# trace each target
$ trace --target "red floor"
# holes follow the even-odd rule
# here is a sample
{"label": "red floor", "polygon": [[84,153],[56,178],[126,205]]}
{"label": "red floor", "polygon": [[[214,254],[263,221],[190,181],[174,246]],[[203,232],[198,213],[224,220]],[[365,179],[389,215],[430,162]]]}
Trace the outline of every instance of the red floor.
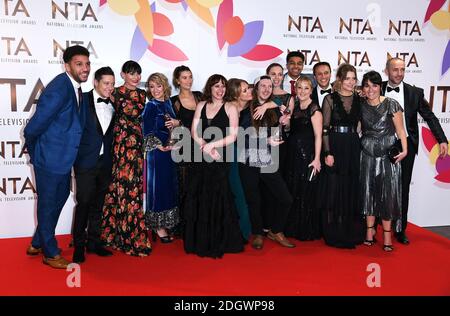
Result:
{"label": "red floor", "polygon": [[[164,295],[183,296],[212,295],[216,296],[239,295],[245,296],[314,295],[450,295],[450,241],[417,226],[408,226],[411,244],[407,246],[394,243],[395,249],[393,253],[383,253],[380,242],[372,247],[360,246],[355,250],[336,249],[324,245],[323,241],[309,242],[297,242],[297,248],[291,249],[283,248],[268,239],[262,251],[256,251],[248,246],[242,254],[226,254],[223,259],[209,259],[185,254],[180,239],[172,244],[154,243],[152,254],[146,258],[130,257],[116,251],[113,257],[103,258],[88,254],[86,263],[81,265],[80,288],[67,287],[66,279],[71,273],[64,270],[56,270],[42,264],[41,257],[29,257],[24,253],[31,238],[7,239],[0,240],[2,255],[0,266],[0,295]],[[369,288],[366,281],[373,270],[367,271],[367,266],[372,263],[378,264],[381,269],[381,287]],[[68,246],[71,236],[59,236],[58,241],[65,257],[71,259],[72,251]]]}

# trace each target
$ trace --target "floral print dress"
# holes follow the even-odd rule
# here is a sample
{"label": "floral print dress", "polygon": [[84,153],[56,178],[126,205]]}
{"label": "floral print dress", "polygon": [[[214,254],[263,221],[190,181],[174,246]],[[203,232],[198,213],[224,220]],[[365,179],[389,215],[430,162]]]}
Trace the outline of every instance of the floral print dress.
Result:
{"label": "floral print dress", "polygon": [[140,89],[132,90],[122,86],[115,89],[113,95],[114,99],[115,117],[114,127],[112,179],[105,200],[102,222],[102,240],[109,246],[121,250],[127,254],[137,256],[145,256],[151,253],[151,244],[149,240],[142,204],[143,198],[143,153],[142,149],[143,141],[141,122],[141,115],[145,106],[146,92]]}

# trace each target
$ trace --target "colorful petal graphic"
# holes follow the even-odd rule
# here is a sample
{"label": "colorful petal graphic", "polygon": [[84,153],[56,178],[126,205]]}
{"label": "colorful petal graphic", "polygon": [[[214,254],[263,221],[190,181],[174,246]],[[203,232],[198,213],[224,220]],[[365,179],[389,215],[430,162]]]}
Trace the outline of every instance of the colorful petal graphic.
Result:
{"label": "colorful petal graphic", "polygon": [[182,1],[183,0],[165,0],[166,2],[173,3],[178,3]]}
{"label": "colorful petal graphic", "polygon": [[218,11],[217,20],[217,24],[216,31],[219,49],[222,49],[225,43],[224,27],[226,22],[233,17],[233,1],[231,0],[224,0],[221,4]]}
{"label": "colorful petal graphic", "polygon": [[448,155],[444,157],[443,158],[439,157],[436,162],[436,169],[438,173],[444,173],[448,171],[450,171],[450,156]]}
{"label": "colorful petal graphic", "polygon": [[130,59],[132,60],[139,61],[142,57],[147,49],[148,45],[140,30],[138,26],[136,26],[135,32],[134,32],[131,44],[130,53]]}
{"label": "colorful petal graphic", "polygon": [[154,39],[153,41],[153,45],[149,46],[148,49],[156,55],[164,59],[174,61],[185,61],[189,59],[186,56],[179,48],[172,44],[166,41],[158,39]]}
{"label": "colorful petal graphic", "polygon": [[138,0],[140,7],[139,11],[135,14],[135,18],[142,33],[145,39],[149,45],[152,45],[153,41],[154,30],[153,17],[148,0]]}
{"label": "colorful petal graphic", "polygon": [[447,30],[447,32],[450,28],[450,12],[439,10],[441,11],[437,11],[431,16],[430,20],[432,24],[436,29],[441,30]]}
{"label": "colorful petal graphic", "polygon": [[107,0],[100,0],[99,7],[100,7],[107,3]]}
{"label": "colorful petal graphic", "polygon": [[223,0],[196,0],[197,3],[202,6],[207,8],[211,8],[216,6],[220,4]]}
{"label": "colorful petal graphic", "polygon": [[153,13],[154,29],[154,33],[161,36],[168,36],[172,34],[173,34],[174,30],[172,22],[164,15],[160,13]]}
{"label": "colorful petal graphic", "polygon": [[139,1],[137,0],[124,1],[120,0],[108,0],[108,4],[111,9],[118,14],[121,15],[127,16],[135,14],[139,11],[140,7]]}
{"label": "colorful petal graphic", "polygon": [[185,11],[187,11],[188,7],[187,3],[183,0],[182,2],[181,2],[183,7]]}
{"label": "colorful petal graphic", "polygon": [[443,59],[441,70],[441,75],[443,76],[447,71],[450,67],[450,39],[447,44],[446,49],[444,54]]}
{"label": "colorful petal graphic", "polygon": [[244,25],[240,17],[236,16],[227,21],[225,24],[224,29],[224,36],[226,41],[230,44],[234,44],[238,42],[241,39],[244,32]]}
{"label": "colorful petal graphic", "polygon": [[422,134],[422,139],[425,146],[430,153],[433,147],[433,146],[437,144],[437,142],[434,136],[430,130],[430,129],[427,128],[423,126],[421,130]]}
{"label": "colorful petal graphic", "polygon": [[429,161],[431,165],[435,165],[437,160],[439,156],[439,153],[440,149],[438,144],[437,144],[433,146],[433,147],[429,153]]}
{"label": "colorful petal graphic", "polygon": [[283,51],[275,47],[268,45],[256,45],[251,51],[246,54],[242,55],[242,57],[248,59],[248,60],[259,61],[264,61],[272,59],[280,55]]}
{"label": "colorful petal graphic", "polygon": [[200,5],[194,0],[185,0],[185,1],[189,6],[189,7],[198,17],[209,25],[214,28],[215,26],[213,18],[211,13],[209,9],[204,7]]}
{"label": "colorful petal graphic", "polygon": [[437,180],[444,183],[450,183],[450,170],[447,171],[443,173],[438,174],[435,178]]}
{"label": "colorful petal graphic", "polygon": [[431,0],[426,12],[424,20],[424,23],[426,23],[435,12],[441,9],[444,4],[445,4],[446,0]]}
{"label": "colorful petal graphic", "polygon": [[247,53],[254,48],[260,39],[262,34],[264,22],[262,21],[254,21],[249,23],[245,24],[244,29],[244,34],[240,41],[234,45],[230,45],[228,49],[228,57],[234,57],[242,55]]}

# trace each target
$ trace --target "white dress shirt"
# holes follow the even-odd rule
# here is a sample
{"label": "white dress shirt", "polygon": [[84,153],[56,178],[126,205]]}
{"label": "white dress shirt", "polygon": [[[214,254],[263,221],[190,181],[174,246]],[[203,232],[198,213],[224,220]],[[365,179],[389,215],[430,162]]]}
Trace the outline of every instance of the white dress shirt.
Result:
{"label": "white dress shirt", "polygon": [[323,89],[322,89],[318,84],[316,88],[318,97],[319,104],[318,104],[321,108],[322,106],[323,101],[325,97],[325,96],[329,94],[330,93],[323,93],[322,95],[321,91],[324,90],[332,89],[331,84],[330,83],[327,88]]}
{"label": "white dress shirt", "polygon": [[[103,98],[97,93],[95,89],[93,91],[93,95],[96,114],[104,135],[106,132],[111,122],[114,113],[114,109],[111,103],[111,102],[107,104],[103,102],[97,102],[98,97],[99,98]],[[102,155],[104,150],[103,145],[103,143],[99,154]]]}
{"label": "white dress shirt", "polygon": [[294,80],[297,80],[292,78],[286,73],[284,77],[283,86],[283,90],[289,93],[291,93],[291,85],[290,81],[292,80],[296,81]]}
{"label": "white dress shirt", "polygon": [[402,118],[403,116],[403,122],[404,128],[406,132],[406,136],[408,136],[408,134],[406,126],[405,113],[404,94],[404,85],[402,81],[398,86],[399,90],[399,92],[396,92],[393,90],[389,92],[388,93],[387,87],[393,88],[395,87],[390,86],[388,82],[385,93],[385,96],[396,100],[401,106],[402,107],[404,112],[403,113]]}

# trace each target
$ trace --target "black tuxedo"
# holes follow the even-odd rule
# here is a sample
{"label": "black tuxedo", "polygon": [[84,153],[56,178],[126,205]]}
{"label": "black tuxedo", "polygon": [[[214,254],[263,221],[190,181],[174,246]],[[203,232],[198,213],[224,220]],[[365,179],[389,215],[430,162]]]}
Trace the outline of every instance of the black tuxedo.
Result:
{"label": "black tuxedo", "polygon": [[[319,103],[319,96],[317,91],[318,89],[318,85],[316,85],[313,89],[313,91],[311,95],[311,100],[312,98],[313,103],[317,104],[320,107],[322,107],[322,104]],[[333,85],[334,84],[331,84],[331,88]],[[320,87],[319,88],[320,90]]]}
{"label": "black tuxedo", "polygon": [[[405,231],[407,223],[407,215],[409,203],[409,190],[415,157],[418,151],[419,137],[419,131],[417,119],[417,115],[420,114],[427,123],[436,139],[439,143],[447,143],[447,139],[443,130],[438,120],[429,107],[429,103],[425,100],[423,89],[413,86],[403,82],[404,100],[404,105],[403,105],[406,124],[405,128],[408,134],[407,142],[408,144],[408,155],[401,161],[402,167],[402,230]],[[385,95],[387,84],[387,80],[382,85],[382,94]]]}
{"label": "black tuxedo", "polygon": [[[76,182],[76,197],[77,203],[75,214],[73,233],[73,238],[75,247],[84,247],[87,239],[89,248],[94,248],[101,245],[100,236],[100,230],[102,211],[105,196],[111,179],[112,157],[112,150],[114,117],[112,118],[107,130],[104,134],[96,112],[93,91],[87,93],[83,93],[83,97],[87,104],[86,121],[81,140],[77,158],[74,167]],[[100,156],[100,150],[103,144],[103,154]],[[86,228],[88,228],[88,234],[86,239]]]}

